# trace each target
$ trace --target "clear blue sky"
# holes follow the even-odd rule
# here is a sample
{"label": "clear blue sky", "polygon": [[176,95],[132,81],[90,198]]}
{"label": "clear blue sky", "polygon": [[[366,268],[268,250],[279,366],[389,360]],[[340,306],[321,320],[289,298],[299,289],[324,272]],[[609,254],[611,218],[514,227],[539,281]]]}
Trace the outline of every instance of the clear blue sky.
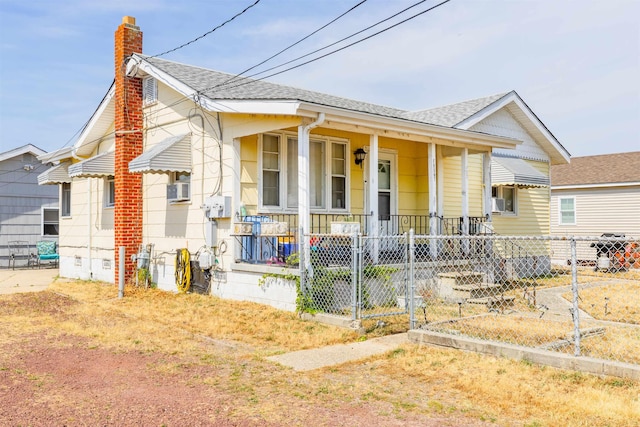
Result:
{"label": "clear blue sky", "polygon": [[[640,0],[454,0],[411,21],[329,57],[270,79],[277,82],[404,109],[423,109],[508,91],[515,89],[573,156],[579,156],[640,150]],[[124,15],[133,15],[144,33],[144,53],[152,55],[171,49],[202,35],[256,0],[119,0],[99,1],[77,0],[0,0],[0,152],[31,143],[49,152],[74,142],[76,133],[95,110],[113,79],[113,33]],[[254,8],[216,32],[163,58],[233,73],[242,72],[321,26],[359,2],[354,0],[261,0]],[[416,2],[401,0],[369,0],[336,23],[259,69],[279,64],[355,32]],[[439,3],[431,0],[411,10],[415,12]]]}

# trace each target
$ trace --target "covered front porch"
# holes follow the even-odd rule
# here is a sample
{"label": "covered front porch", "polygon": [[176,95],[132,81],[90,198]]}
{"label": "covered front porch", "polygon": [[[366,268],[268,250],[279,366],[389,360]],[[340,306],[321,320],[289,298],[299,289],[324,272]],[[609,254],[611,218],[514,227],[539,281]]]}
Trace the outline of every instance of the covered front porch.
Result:
{"label": "covered front porch", "polygon": [[234,261],[241,263],[285,263],[288,257],[298,252],[300,237],[313,234],[346,235],[360,234],[371,237],[398,236],[413,230],[416,234],[428,236],[492,234],[491,151],[495,146],[513,148],[517,142],[506,138],[438,128],[435,132],[405,133],[392,129],[370,129],[341,123],[320,113],[315,121],[303,120],[303,125],[263,128],[262,132],[234,138],[235,168],[238,178],[234,193],[240,202],[232,221],[230,235],[234,242]]}

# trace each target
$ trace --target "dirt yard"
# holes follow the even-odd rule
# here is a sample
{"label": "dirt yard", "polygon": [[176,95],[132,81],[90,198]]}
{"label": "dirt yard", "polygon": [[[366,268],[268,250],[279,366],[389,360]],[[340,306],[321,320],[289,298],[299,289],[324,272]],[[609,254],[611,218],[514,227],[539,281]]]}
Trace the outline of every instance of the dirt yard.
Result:
{"label": "dirt yard", "polygon": [[[82,426],[86,425],[149,426],[485,426],[604,425],[621,426],[640,421],[638,404],[639,384],[619,379],[603,379],[452,351],[407,345],[389,354],[335,367],[300,373],[264,360],[265,356],[303,348],[357,339],[342,331],[297,320],[294,316],[252,304],[229,303],[208,297],[171,295],[154,291],[116,299],[114,286],[84,283],[60,284],[43,292],[0,296],[0,398],[2,402],[0,426]],[[511,397],[495,403],[489,395],[502,396],[506,393]],[[549,405],[552,400],[564,405],[561,410]],[[600,409],[585,399],[597,399]],[[566,400],[568,393],[580,401]]]}

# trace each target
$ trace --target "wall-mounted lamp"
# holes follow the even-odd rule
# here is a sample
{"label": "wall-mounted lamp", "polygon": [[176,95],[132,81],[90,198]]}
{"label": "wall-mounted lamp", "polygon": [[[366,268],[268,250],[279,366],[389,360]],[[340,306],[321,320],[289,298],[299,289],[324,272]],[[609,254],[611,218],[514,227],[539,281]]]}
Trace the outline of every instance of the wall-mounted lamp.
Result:
{"label": "wall-mounted lamp", "polygon": [[366,156],[366,152],[363,148],[359,148],[354,152],[355,158],[355,164],[360,166],[362,169],[362,166]]}

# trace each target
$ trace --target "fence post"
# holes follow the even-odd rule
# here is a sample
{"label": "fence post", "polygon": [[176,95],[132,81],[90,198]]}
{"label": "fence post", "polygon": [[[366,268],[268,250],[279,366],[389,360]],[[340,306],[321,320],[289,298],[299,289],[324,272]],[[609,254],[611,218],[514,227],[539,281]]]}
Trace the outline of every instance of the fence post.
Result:
{"label": "fence post", "polygon": [[[306,252],[305,243],[305,237],[301,226],[298,231],[298,251],[299,259],[300,287],[300,291],[301,297],[306,297],[307,293],[307,263],[305,257]],[[311,268],[310,265],[309,263],[309,268]],[[310,247],[309,252],[310,254]]]}
{"label": "fence post", "polygon": [[[408,295],[409,299],[410,323],[409,328],[414,329],[416,325],[415,314],[415,297],[414,299],[415,291],[415,270],[414,272],[415,237],[414,230],[410,228],[409,235],[409,255],[408,253],[409,261],[409,286],[410,290]],[[405,234],[405,243],[406,241],[406,232]]]}
{"label": "fence post", "polygon": [[352,319],[353,321],[357,320],[358,316],[357,310],[358,306],[359,296],[359,290],[358,286],[360,273],[359,268],[358,246],[361,243],[358,234],[354,232],[352,235]]}
{"label": "fence post", "polygon": [[577,267],[577,259],[576,240],[572,237],[570,241],[571,255],[571,263],[572,285],[573,300],[572,315],[574,323],[574,354],[576,357],[580,356],[580,332],[579,309],[579,295],[578,290]]}

